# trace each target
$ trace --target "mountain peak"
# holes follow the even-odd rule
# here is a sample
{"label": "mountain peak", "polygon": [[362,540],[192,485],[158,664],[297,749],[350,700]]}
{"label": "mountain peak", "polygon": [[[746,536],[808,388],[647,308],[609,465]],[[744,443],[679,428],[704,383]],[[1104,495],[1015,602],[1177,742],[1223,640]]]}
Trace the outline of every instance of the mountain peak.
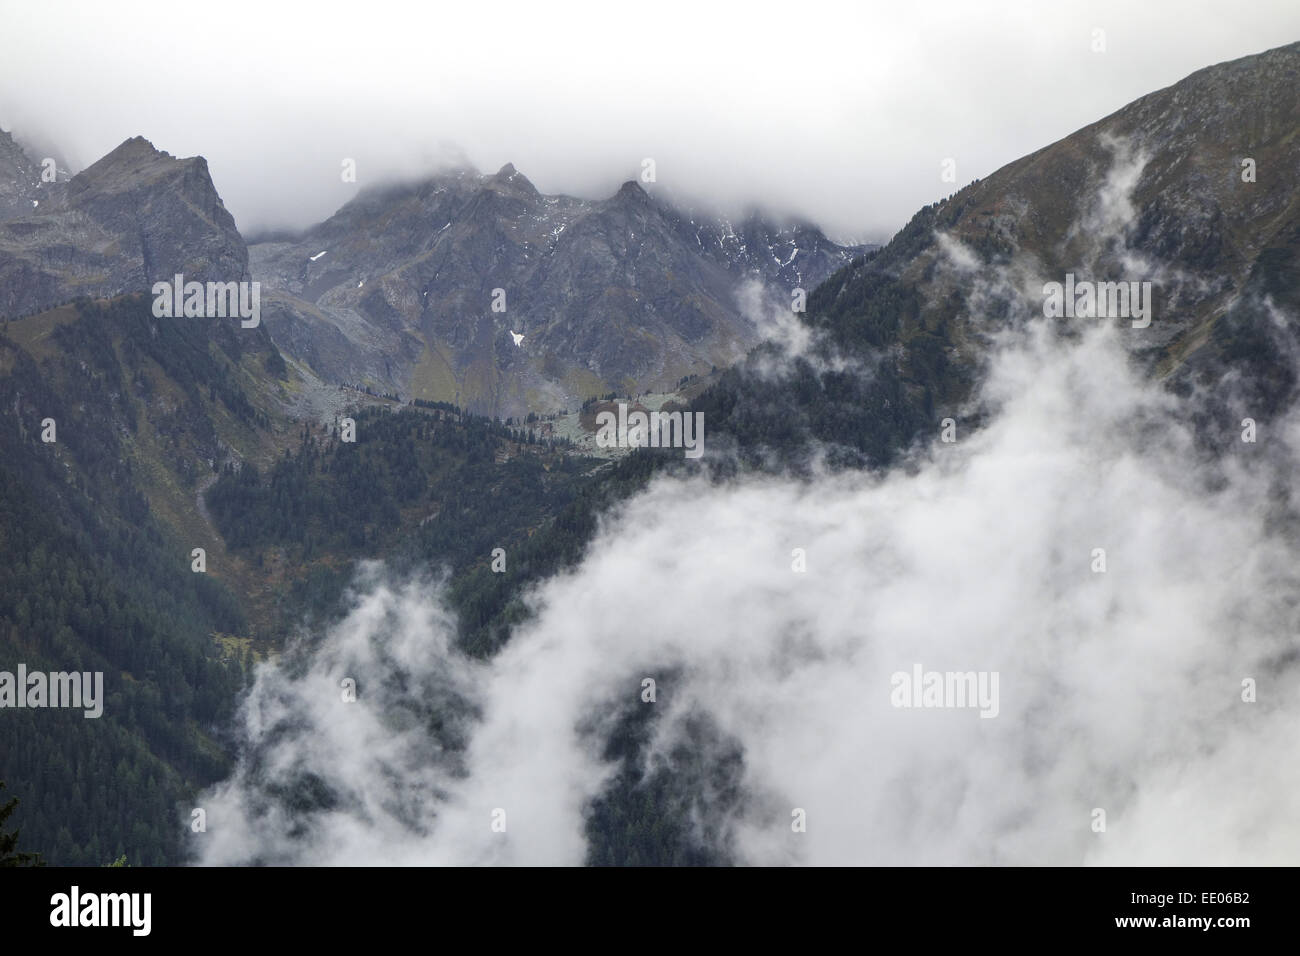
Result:
{"label": "mountain peak", "polygon": [[74,192],[84,189],[92,182],[102,187],[113,188],[135,180],[142,174],[155,174],[173,168],[182,162],[169,154],[155,148],[152,143],[142,136],[136,136],[125,141],[73,178]]}
{"label": "mountain peak", "polygon": [[636,180],[630,180],[623,183],[616,194],[616,198],[626,201],[649,202],[649,196]]}
{"label": "mountain peak", "polygon": [[[29,200],[41,221],[41,234],[36,240],[9,224],[0,225],[0,286],[8,296],[0,301],[0,312],[10,314],[40,309],[78,294],[106,297],[149,288],[153,279],[181,272],[198,280],[232,281],[243,278],[247,270],[247,248],[212,182],[206,162],[200,157],[179,159],[157,149],[139,135],[124,142],[48,196],[34,192]],[[13,276],[38,276],[18,283]]]}
{"label": "mountain peak", "polygon": [[537,189],[525,175],[516,170],[512,163],[507,162],[490,180],[494,183],[508,187],[509,190],[534,196],[540,195]]}
{"label": "mountain peak", "polygon": [[141,135],[137,135],[128,139],[107,154],[105,158],[115,156],[141,156],[174,158],[169,154],[158,149],[147,139]]}

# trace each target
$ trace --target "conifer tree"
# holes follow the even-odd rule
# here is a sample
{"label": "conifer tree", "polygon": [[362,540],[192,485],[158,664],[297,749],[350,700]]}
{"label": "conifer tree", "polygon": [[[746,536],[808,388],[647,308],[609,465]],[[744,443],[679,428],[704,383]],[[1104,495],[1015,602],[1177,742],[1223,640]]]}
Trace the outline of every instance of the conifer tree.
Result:
{"label": "conifer tree", "polygon": [[[0,867],[39,866],[43,865],[39,854],[27,852],[17,851],[17,845],[20,831],[16,830],[11,833],[5,833],[5,823],[18,804],[18,798],[12,798],[6,803],[0,804]],[[0,791],[6,785],[0,780]]]}

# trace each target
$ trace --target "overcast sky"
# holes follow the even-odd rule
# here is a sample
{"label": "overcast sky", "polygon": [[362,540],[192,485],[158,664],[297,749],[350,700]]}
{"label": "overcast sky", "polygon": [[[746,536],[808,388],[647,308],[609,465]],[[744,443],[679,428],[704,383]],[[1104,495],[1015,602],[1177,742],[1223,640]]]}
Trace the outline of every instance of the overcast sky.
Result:
{"label": "overcast sky", "polygon": [[[1204,66],[1300,40],[1300,6],[1295,0],[1094,2],[744,2],[543,3],[227,2],[200,5],[0,0],[0,125],[31,145],[59,151],[77,170],[137,133],[175,156],[205,155],[218,188],[242,230],[305,225],[326,217],[363,185],[429,168],[454,149],[488,172],[510,160],[543,191],[603,197],[654,158],[658,187],[732,206],[754,201],[811,218],[841,237],[883,238],[902,226],[917,208]],[[358,184],[341,182],[342,159],[356,159]],[[947,156],[956,160],[956,184],[941,181],[940,165]],[[1092,52],[1097,29],[1104,30],[1105,52]]]}

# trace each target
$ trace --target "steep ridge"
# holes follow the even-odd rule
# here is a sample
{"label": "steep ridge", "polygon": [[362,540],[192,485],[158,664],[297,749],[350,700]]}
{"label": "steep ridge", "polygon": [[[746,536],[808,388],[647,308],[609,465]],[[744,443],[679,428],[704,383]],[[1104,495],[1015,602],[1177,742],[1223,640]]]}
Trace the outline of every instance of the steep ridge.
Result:
{"label": "steep ridge", "polygon": [[155,281],[170,281],[177,273],[197,282],[247,280],[248,249],[211,181],[206,161],[200,157],[178,159],[158,150],[140,136],[127,141],[67,182],[52,201],[43,202],[24,217],[0,224],[0,316],[15,317],[46,309],[80,296],[103,297],[149,290]]}
{"label": "steep ridge", "polygon": [[[1293,188],[1300,170],[1300,43],[1200,70],[920,211],[885,247],[833,275],[809,297],[808,323],[826,338],[777,380],[736,368],[697,406],[711,413],[753,463],[775,450],[786,465],[804,460],[814,440],[832,446],[831,463],[882,464],[915,439],[937,435],[944,417],[977,423],[981,413],[967,404],[996,334],[1045,313],[1047,283],[1150,283],[1150,321],[1123,318],[1125,341],[1138,362],[1182,392],[1230,377],[1234,387],[1218,392],[1236,408],[1263,420],[1293,398],[1295,383],[1281,358],[1295,348],[1295,324],[1275,321],[1273,309],[1300,288],[1299,195]],[[1060,334],[1071,335],[1100,318],[1057,318]],[[748,363],[753,368],[769,366],[774,356],[764,349]],[[845,360],[872,374],[846,374]]]}
{"label": "steep ridge", "polygon": [[[879,255],[862,265],[841,271],[818,290],[809,307],[813,320],[846,345],[897,340],[908,352],[898,367],[908,386],[928,385],[922,357],[935,351],[926,340],[942,341],[951,351],[940,360],[976,364],[988,334],[1012,319],[1042,313],[1043,285],[1075,274],[1077,281],[1152,282],[1152,317],[1147,328],[1131,327],[1127,339],[1133,352],[1162,377],[1174,373],[1213,341],[1213,331],[1251,298],[1263,273],[1295,268],[1295,231],[1300,214],[1300,43],[1206,68],[972,184],[948,200],[922,211]],[[898,309],[880,308],[891,297],[907,304]],[[1061,318],[1063,332],[1084,320]],[[945,391],[948,399],[960,398],[961,389]]]}
{"label": "steep ridge", "polygon": [[[8,711],[0,725],[0,775],[23,802],[25,831],[53,863],[102,865],[128,851],[133,863],[158,864],[176,860],[179,850],[178,802],[229,768],[220,733],[253,658],[247,642],[251,601],[218,536],[192,511],[196,488],[213,463],[259,453],[270,421],[255,390],[262,379],[274,380],[256,353],[225,354],[197,320],[154,319],[147,296],[133,296],[98,305],[86,300],[3,324],[0,346],[0,541],[8,558],[0,575],[0,656],[5,668],[103,673],[102,715],[88,720],[79,712]],[[198,546],[206,552],[206,573],[192,570],[191,551]]]}

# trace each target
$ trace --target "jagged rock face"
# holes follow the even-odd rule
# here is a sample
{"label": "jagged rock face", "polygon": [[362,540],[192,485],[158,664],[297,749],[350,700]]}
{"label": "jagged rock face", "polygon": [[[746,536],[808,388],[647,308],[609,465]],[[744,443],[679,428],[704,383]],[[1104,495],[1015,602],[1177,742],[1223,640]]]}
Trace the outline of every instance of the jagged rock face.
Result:
{"label": "jagged rock face", "polygon": [[182,273],[188,281],[238,281],[247,278],[247,247],[212,183],[204,158],[175,159],[138,137],[128,141],[67,182],[53,196],[22,217],[0,224],[0,315],[15,316],[43,309],[82,295],[101,297],[150,290],[152,283]]}
{"label": "jagged rock face", "polygon": [[[1125,341],[1156,375],[1178,374],[1189,365],[1211,361],[1206,345],[1226,355],[1234,349],[1221,325],[1270,289],[1300,288],[1300,137],[1300,43],[1206,68],[1002,169],[918,214],[878,255],[831,278],[810,302],[810,314],[845,340],[900,343],[898,367],[903,382],[950,411],[957,409],[990,333],[1031,312],[1045,282],[1061,281],[1072,271],[1080,280],[1152,282],[1153,314],[1148,328],[1126,328]],[[1097,319],[1061,318],[1063,332]]]}
{"label": "jagged rock face", "polygon": [[478,412],[507,416],[572,406],[600,391],[671,388],[681,377],[734,361],[758,340],[758,329],[737,296],[745,280],[757,280],[788,305],[794,287],[809,289],[864,250],[836,245],[811,226],[780,228],[754,216],[740,225],[689,215],[655,201],[633,182],[603,202],[542,194],[509,164],[492,177],[457,171],[410,186],[363,193],[324,223],[294,241],[254,243],[250,248],[252,270],[267,292],[264,314],[277,344],[332,380],[363,382],[411,397],[455,401]]}
{"label": "jagged rock face", "polygon": [[55,191],[56,183],[42,183],[42,168],[28,156],[7,131],[0,130],[0,223],[30,214],[39,207],[42,201],[48,201]]}

